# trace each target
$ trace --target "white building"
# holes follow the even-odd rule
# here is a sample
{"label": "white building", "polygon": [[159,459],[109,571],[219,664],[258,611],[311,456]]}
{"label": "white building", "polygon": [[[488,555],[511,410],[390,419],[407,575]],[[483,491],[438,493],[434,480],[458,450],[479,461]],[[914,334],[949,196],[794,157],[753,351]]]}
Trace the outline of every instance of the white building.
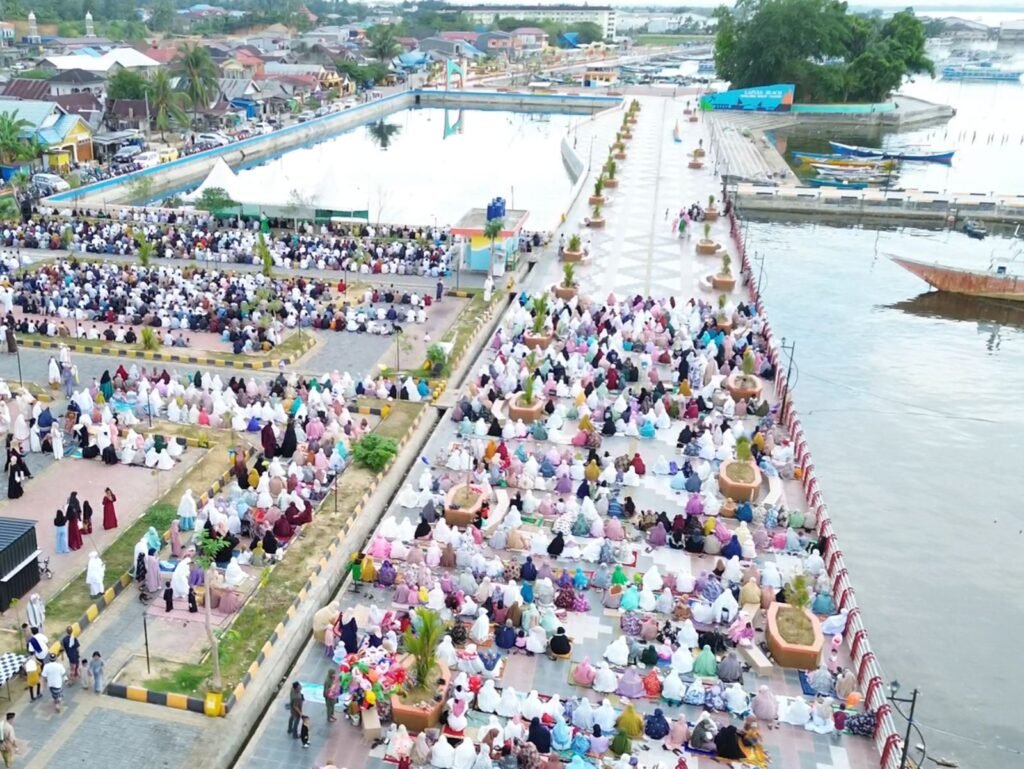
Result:
{"label": "white building", "polygon": [[615,8],[608,6],[570,5],[548,5],[542,6],[520,5],[475,5],[458,8],[476,22],[483,24],[493,23],[496,18],[520,19],[526,21],[547,21],[565,24],[571,24],[588,22],[596,24],[600,27],[606,40],[614,39],[617,33]]}

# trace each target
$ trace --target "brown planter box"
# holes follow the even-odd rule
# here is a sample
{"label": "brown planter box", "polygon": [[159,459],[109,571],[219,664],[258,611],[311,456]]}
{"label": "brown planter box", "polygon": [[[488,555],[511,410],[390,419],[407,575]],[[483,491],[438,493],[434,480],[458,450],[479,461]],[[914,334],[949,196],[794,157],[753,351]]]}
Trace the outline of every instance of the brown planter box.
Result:
{"label": "brown planter box", "polygon": [[689,108],[685,108],[683,112],[683,114],[688,116],[692,114],[695,111]]}
{"label": "brown planter box", "polygon": [[719,488],[723,496],[736,501],[755,500],[761,486],[761,472],[753,462],[749,463],[754,471],[754,480],[750,483],[742,483],[731,480],[726,473],[726,468],[737,460],[722,463],[719,472]]}
{"label": "brown planter box", "polygon": [[804,670],[816,670],[820,663],[820,657],[824,642],[819,620],[805,609],[804,613],[810,620],[813,626],[815,641],[811,646],[805,646],[791,643],[782,638],[778,628],[778,613],[788,607],[784,604],[773,603],[768,607],[765,632],[767,644],[776,664],[783,667]]}
{"label": "brown planter box", "polygon": [[[441,695],[440,700],[436,700],[428,707],[419,707],[405,704],[400,696],[394,694],[391,698],[392,720],[395,724],[405,725],[410,732],[414,730],[417,732],[439,726],[445,702],[444,698],[451,680],[451,674],[448,668],[442,663],[438,662],[438,679],[443,679],[444,683],[438,685],[438,690]],[[410,655],[402,659],[402,664],[409,669],[413,661]]]}
{"label": "brown planter box", "polygon": [[732,324],[731,320],[723,318],[716,318],[716,323],[717,327],[727,334],[731,332],[732,328]]}
{"label": "brown planter box", "polygon": [[621,133],[622,138],[626,140],[630,140],[634,137],[630,131],[626,131]]}
{"label": "brown planter box", "polygon": [[576,296],[578,291],[576,287],[567,288],[562,286],[556,286],[553,291],[557,297],[564,300],[569,300]]}
{"label": "brown planter box", "polygon": [[711,275],[711,284],[716,290],[731,291],[735,286],[736,281],[734,277],[730,275],[729,276],[718,274]]}
{"label": "brown planter box", "polygon": [[588,227],[595,229],[600,229],[605,227],[605,218],[591,218],[588,223]]}
{"label": "brown planter box", "polygon": [[617,188],[619,183],[617,179],[605,179],[605,188]]}
{"label": "brown planter box", "polygon": [[695,114],[690,114],[689,119],[688,117],[689,122],[698,122],[698,116]]}
{"label": "brown planter box", "polygon": [[741,385],[737,383],[739,378],[743,373],[739,371],[733,371],[726,379],[725,385],[733,399],[737,401],[742,399],[759,398],[762,391],[762,384],[760,379],[752,375],[753,385]]}
{"label": "brown planter box", "polygon": [[695,248],[698,255],[708,256],[716,254],[721,246],[717,242],[712,240],[702,238],[697,241]]}
{"label": "brown planter box", "polygon": [[704,213],[705,221],[717,221],[719,217],[719,211],[715,208],[707,208]]}
{"label": "brown planter box", "polygon": [[688,162],[688,168],[698,170],[703,168],[703,162],[698,159],[694,159]]}
{"label": "brown planter box", "polygon": [[634,116],[630,115],[628,118],[628,123],[634,126],[637,122],[637,118]]}
{"label": "brown planter box", "polygon": [[607,199],[603,196],[591,195],[588,201],[591,206],[596,205],[604,205]]}
{"label": "brown planter box", "polygon": [[445,520],[449,525],[462,527],[474,525],[478,514],[485,500],[486,495],[480,494],[474,504],[468,507],[455,507],[453,502],[456,492],[466,486],[466,484],[455,484],[445,495]]}
{"label": "brown planter box", "polygon": [[703,158],[706,154],[703,148],[699,147],[693,150],[693,157],[698,158]]}
{"label": "brown planter box", "polygon": [[618,151],[620,152],[615,152],[613,156],[616,160],[625,160],[626,158],[626,153],[623,151]]}
{"label": "brown planter box", "polygon": [[520,393],[517,393],[506,399],[507,410],[509,419],[516,420],[521,420],[526,424],[530,424],[544,416],[544,400],[535,395],[535,401],[532,405],[526,406],[520,405],[519,401]]}
{"label": "brown planter box", "polygon": [[528,348],[533,349],[539,348],[542,349],[546,348],[551,342],[553,338],[553,333],[550,332],[537,335],[527,331],[524,335],[524,342]]}
{"label": "brown planter box", "polygon": [[583,251],[574,251],[567,249],[563,249],[562,254],[562,260],[568,262],[580,262],[583,258]]}

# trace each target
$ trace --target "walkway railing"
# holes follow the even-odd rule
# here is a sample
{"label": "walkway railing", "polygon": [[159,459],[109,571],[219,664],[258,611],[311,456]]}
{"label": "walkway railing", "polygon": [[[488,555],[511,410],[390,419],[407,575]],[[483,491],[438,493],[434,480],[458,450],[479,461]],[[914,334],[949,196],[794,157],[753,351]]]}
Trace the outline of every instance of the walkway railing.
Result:
{"label": "walkway railing", "polygon": [[735,211],[730,211],[730,233],[741,259],[743,281],[748,285],[756,307],[764,322],[763,332],[767,343],[769,357],[776,372],[774,384],[775,393],[781,404],[779,419],[791,436],[795,452],[795,464],[799,472],[808,506],[816,513],[818,535],[827,542],[823,556],[839,609],[849,610],[844,639],[855,667],[859,688],[863,692],[867,709],[876,713],[874,740],[880,756],[880,769],[899,769],[903,740],[899,733],[885,690],[885,677],[870,644],[844,560],[816,474],[812,456],[796,411],[783,368],[779,347],[766,316],[764,305],[755,280]]}

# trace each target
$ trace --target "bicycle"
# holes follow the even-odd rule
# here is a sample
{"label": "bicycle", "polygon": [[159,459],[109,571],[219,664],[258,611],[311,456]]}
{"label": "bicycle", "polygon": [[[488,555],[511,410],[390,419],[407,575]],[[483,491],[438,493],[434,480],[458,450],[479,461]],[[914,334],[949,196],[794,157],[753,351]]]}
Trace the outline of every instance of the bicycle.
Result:
{"label": "bicycle", "polygon": [[37,562],[40,578],[53,579],[54,573],[50,566],[50,557],[37,559]]}

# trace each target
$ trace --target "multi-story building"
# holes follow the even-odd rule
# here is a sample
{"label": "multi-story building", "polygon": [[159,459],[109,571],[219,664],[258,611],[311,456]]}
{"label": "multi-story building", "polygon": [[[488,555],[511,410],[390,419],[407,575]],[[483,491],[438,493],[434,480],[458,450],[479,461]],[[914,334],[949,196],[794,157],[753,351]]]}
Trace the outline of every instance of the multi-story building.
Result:
{"label": "multi-story building", "polygon": [[541,6],[519,5],[473,5],[459,8],[476,22],[483,24],[493,23],[496,18],[522,19],[528,21],[547,21],[565,24],[589,22],[596,24],[600,27],[606,40],[614,39],[616,35],[616,10],[609,6],[571,5],[551,5]]}

